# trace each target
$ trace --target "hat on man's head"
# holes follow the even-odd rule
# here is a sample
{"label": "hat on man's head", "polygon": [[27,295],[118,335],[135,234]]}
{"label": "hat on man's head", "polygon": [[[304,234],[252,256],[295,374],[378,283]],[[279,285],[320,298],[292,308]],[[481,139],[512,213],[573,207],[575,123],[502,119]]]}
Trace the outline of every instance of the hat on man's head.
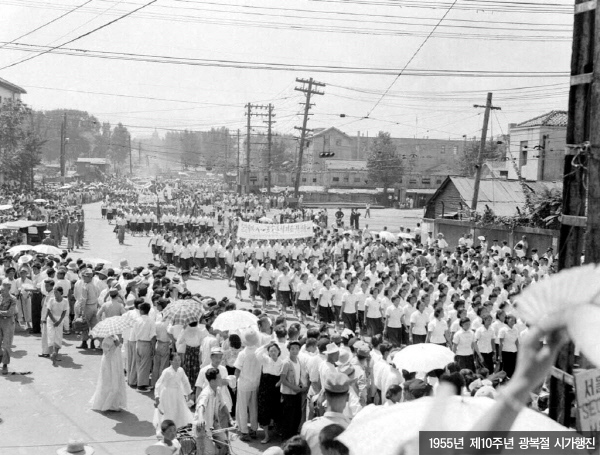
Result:
{"label": "hat on man's head", "polygon": [[353,346],[357,355],[358,356],[362,357],[366,357],[370,355],[370,349],[369,345],[365,342],[361,340],[357,342]]}
{"label": "hat on man's head", "polygon": [[346,328],[342,331],[341,336],[342,338],[348,340],[354,337],[355,335],[355,333],[351,330],[347,328]]}
{"label": "hat on man's head", "polygon": [[246,346],[251,347],[256,346],[259,342],[259,338],[257,332],[253,329],[247,329],[242,335],[242,340]]}
{"label": "hat on man's head", "polygon": [[337,372],[326,375],[324,382],[324,388],[326,392],[335,393],[347,393],[349,390],[349,381],[348,376],[342,373]]}
{"label": "hat on man's head", "polygon": [[214,355],[223,355],[223,350],[219,347],[212,347],[211,350],[211,356]]}
{"label": "hat on man's head", "polygon": [[67,446],[59,449],[55,452],[59,455],[91,455],[95,453],[95,450],[90,446],[85,444],[84,440],[76,439],[72,439],[68,441]]}
{"label": "hat on man's head", "polygon": [[339,353],[340,350],[338,346],[334,343],[328,343],[326,349],[324,353],[326,355],[330,355],[332,354]]}
{"label": "hat on man's head", "polygon": [[67,266],[68,269],[72,271],[78,271],[78,267],[76,263],[74,262],[70,262]]}
{"label": "hat on man's head", "polygon": [[92,277],[93,275],[93,271],[91,269],[87,268],[83,270],[81,274],[83,276]]}
{"label": "hat on man's head", "polygon": [[125,268],[130,266],[129,265],[127,259],[122,259],[119,264],[120,269],[121,268]]}
{"label": "hat on man's head", "polygon": [[141,272],[141,276],[145,277],[146,278],[150,276],[151,274],[150,270],[146,269],[145,269]]}
{"label": "hat on man's head", "polygon": [[349,363],[352,357],[352,353],[348,350],[346,349],[342,349],[344,350],[340,350],[340,355],[338,360],[335,365],[341,366],[346,364]]}
{"label": "hat on man's head", "polygon": [[32,261],[33,259],[34,258],[30,255],[24,255],[20,257],[18,261],[18,264],[23,265],[21,264],[26,264]]}
{"label": "hat on man's head", "polygon": [[105,276],[106,277],[108,276],[108,272],[107,268],[104,267],[99,270],[96,271],[97,274],[100,274]]}

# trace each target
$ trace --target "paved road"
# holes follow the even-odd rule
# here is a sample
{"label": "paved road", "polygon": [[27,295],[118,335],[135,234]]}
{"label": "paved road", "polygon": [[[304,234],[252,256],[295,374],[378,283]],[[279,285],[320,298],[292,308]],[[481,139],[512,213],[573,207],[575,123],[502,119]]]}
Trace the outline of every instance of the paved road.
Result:
{"label": "paved road", "polygon": [[[74,336],[65,337],[61,362],[54,368],[50,361],[37,356],[41,351],[40,336],[17,332],[14,342],[14,357],[10,366],[11,371],[32,373],[24,375],[0,376],[0,455],[52,455],[71,438],[82,438],[93,445],[98,455],[142,455],[145,448],[153,442],[154,429],[152,425],[153,401],[151,396],[128,389],[128,409],[119,413],[104,414],[89,410],[89,401],[93,393],[99,370],[101,354],[97,352],[76,350],[79,340]],[[93,204],[85,207],[86,229],[84,249],[73,252],[72,257],[98,257],[108,260],[117,265],[122,258],[126,258],[132,266],[147,264],[152,261],[147,237],[126,237],[125,245],[119,245],[112,230],[100,216],[100,204]],[[380,229],[386,224],[391,231],[397,231],[399,226],[414,227],[421,211],[386,210],[373,210],[372,229]],[[234,301],[235,290],[221,280],[194,279],[188,283],[192,291],[221,298],[225,296]],[[235,441],[235,454],[259,454],[265,447],[256,442],[250,445]],[[247,302],[240,302],[240,306],[247,307]]]}

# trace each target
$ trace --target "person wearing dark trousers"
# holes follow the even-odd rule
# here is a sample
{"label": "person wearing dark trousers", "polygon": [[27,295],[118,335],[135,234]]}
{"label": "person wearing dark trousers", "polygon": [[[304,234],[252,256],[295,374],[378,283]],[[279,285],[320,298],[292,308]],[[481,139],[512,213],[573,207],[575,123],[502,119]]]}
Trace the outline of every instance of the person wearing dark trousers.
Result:
{"label": "person wearing dark trousers", "polygon": [[280,380],[281,404],[281,425],[280,425],[283,441],[297,434],[301,419],[302,401],[303,394],[308,390],[307,384],[302,384],[302,368],[298,358],[301,346],[299,341],[290,341],[287,346],[289,353],[289,358],[284,361]]}
{"label": "person wearing dark trousers", "polygon": [[140,318],[135,324],[134,328],[136,343],[136,354],[137,382],[138,390],[147,391],[150,381],[150,373],[152,369],[153,349],[156,343],[156,327],[155,323],[148,315],[152,306],[148,303],[139,304]]}

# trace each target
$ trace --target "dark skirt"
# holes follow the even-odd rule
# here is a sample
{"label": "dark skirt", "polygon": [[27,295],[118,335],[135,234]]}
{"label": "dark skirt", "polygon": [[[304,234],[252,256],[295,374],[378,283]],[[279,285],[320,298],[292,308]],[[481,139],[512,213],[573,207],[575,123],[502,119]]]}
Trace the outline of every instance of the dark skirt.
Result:
{"label": "dark skirt", "polygon": [[312,313],[311,309],[310,300],[298,300],[297,303],[297,307],[300,312],[305,315],[310,316]]}
{"label": "dark skirt", "polygon": [[258,293],[258,282],[249,280],[248,283],[250,287],[250,297],[255,297]]}
{"label": "dark skirt", "polygon": [[342,320],[344,324],[345,328],[347,328],[353,332],[356,330],[357,317],[356,313],[342,313]]}
{"label": "dark skirt", "polygon": [[402,343],[402,329],[401,327],[397,328],[393,327],[387,327],[387,338],[390,343],[395,347],[399,347]]}
{"label": "dark skirt", "polygon": [[367,328],[370,336],[372,336],[380,334],[383,332],[384,326],[383,322],[381,318],[371,318],[367,317],[366,320],[367,324]]}
{"label": "dark skirt", "polygon": [[461,369],[468,369],[474,372],[475,372],[474,356],[472,355],[463,356],[459,355],[456,355],[456,361]]}
{"label": "dark skirt", "polygon": [[334,321],[334,316],[332,308],[319,305],[319,317],[321,322],[330,323]]}
{"label": "dark skirt", "polygon": [[261,298],[269,302],[272,298],[273,289],[269,286],[259,286],[259,293]]}
{"label": "dark skirt", "polygon": [[190,383],[193,387],[196,382],[200,369],[200,346],[193,347],[191,346],[186,346],[184,361],[182,367],[187,376]]}
{"label": "dark skirt", "polygon": [[216,268],[217,262],[216,258],[209,258],[211,257],[207,258],[206,259],[209,268],[212,269]]}
{"label": "dark skirt", "polygon": [[292,305],[291,295],[291,291],[280,291],[280,293],[281,303],[284,309]]}
{"label": "dark skirt", "polygon": [[412,334],[413,342],[413,344],[418,344],[427,342],[426,341],[427,335]]}
{"label": "dark skirt", "polygon": [[239,277],[237,276],[233,278],[235,278],[236,290],[240,291],[246,289],[245,281],[245,277],[243,276]]}
{"label": "dark skirt", "polygon": [[258,407],[258,422],[262,427],[270,425],[272,420],[277,420],[280,415],[280,405],[281,397],[278,386],[276,384],[280,381],[280,376],[262,373],[261,376],[260,383],[257,395]]}
{"label": "dark skirt", "polygon": [[509,379],[513,376],[516,366],[517,352],[512,352],[502,351],[502,369],[506,374]]}

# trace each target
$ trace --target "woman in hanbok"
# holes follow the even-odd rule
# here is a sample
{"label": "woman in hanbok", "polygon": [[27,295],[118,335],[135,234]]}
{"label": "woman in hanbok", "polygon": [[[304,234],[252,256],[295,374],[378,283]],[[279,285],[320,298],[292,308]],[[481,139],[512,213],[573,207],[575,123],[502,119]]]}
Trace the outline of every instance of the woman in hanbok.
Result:
{"label": "woman in hanbok", "polygon": [[124,369],[119,338],[115,335],[104,338],[101,345],[103,353],[100,368],[100,372],[94,395],[90,401],[93,410],[102,411],[119,411],[126,408],[126,387],[125,378],[123,374]]}
{"label": "woman in hanbok", "polygon": [[160,435],[160,428],[162,421],[168,419],[174,421],[177,428],[183,427],[193,422],[193,415],[189,408],[187,400],[192,393],[192,389],[189,381],[184,371],[180,366],[181,360],[178,354],[174,352],[170,356],[171,366],[163,371],[155,387],[155,408],[154,424],[157,430],[157,434]]}
{"label": "woman in hanbok", "polygon": [[48,345],[52,349],[52,353],[50,357],[53,361],[53,365],[56,365],[57,358],[59,351],[62,346],[63,336],[63,321],[69,309],[69,304],[67,299],[63,298],[63,289],[60,285],[54,288],[54,298],[47,301],[47,322],[46,327],[47,331]]}

